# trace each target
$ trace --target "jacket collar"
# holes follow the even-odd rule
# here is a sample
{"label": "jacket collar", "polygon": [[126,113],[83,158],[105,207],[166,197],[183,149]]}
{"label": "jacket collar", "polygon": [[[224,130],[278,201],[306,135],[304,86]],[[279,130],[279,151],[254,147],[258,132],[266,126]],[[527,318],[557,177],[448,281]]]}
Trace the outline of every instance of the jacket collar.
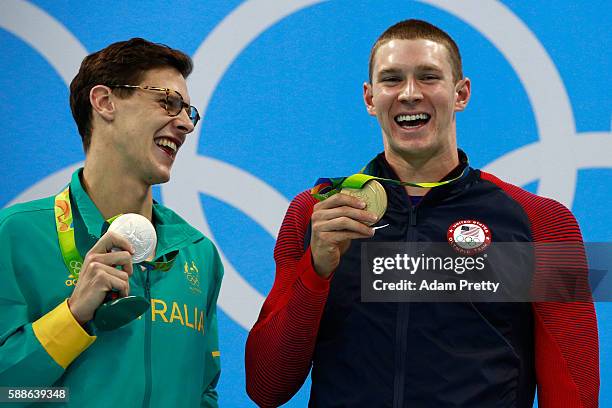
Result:
{"label": "jacket collar", "polygon": [[[156,258],[185,247],[203,238],[203,234],[194,228],[174,212],[168,208],[154,201],[153,206],[153,222],[158,238],[156,253]],[[81,179],[83,169],[81,168],[73,173],[70,184],[71,201],[75,208],[74,214],[75,218],[75,231],[79,225],[83,225],[90,238],[97,241],[107,229],[109,225],[84,189]]]}
{"label": "jacket collar", "polygon": [[[399,180],[397,175],[386,160],[384,152],[381,152],[364,167],[362,171],[363,173],[380,177],[389,178]],[[465,152],[458,148],[459,164],[444,177],[440,180],[429,180],[432,181],[442,181],[457,177],[463,172],[465,168],[469,166],[468,158]]]}
{"label": "jacket collar", "polygon": [[[458,177],[463,173],[462,177],[450,183],[437,187],[431,189],[425,196],[427,200],[447,196],[464,189],[469,184],[477,177],[477,172],[469,166],[469,161],[465,152],[458,148],[459,164],[445,176],[440,180],[429,180],[432,181],[442,181],[452,179]],[[364,173],[380,177],[400,180],[387,161],[383,152],[381,152],[366,165],[363,170]],[[407,200],[407,195],[403,187],[394,185],[387,183],[387,187],[397,191],[399,193],[406,196]]]}

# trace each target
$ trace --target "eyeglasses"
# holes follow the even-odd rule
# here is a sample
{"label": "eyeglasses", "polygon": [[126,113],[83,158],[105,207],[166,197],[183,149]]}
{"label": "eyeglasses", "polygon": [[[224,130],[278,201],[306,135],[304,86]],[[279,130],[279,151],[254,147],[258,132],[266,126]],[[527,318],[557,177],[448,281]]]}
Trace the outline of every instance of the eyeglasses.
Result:
{"label": "eyeglasses", "polygon": [[108,85],[112,88],[133,88],[137,89],[164,92],[165,94],[164,106],[166,111],[169,116],[174,117],[179,115],[183,109],[186,111],[194,127],[201,118],[197,109],[197,108],[184,102],[182,95],[178,91],[166,88],[150,86],[126,85]]}

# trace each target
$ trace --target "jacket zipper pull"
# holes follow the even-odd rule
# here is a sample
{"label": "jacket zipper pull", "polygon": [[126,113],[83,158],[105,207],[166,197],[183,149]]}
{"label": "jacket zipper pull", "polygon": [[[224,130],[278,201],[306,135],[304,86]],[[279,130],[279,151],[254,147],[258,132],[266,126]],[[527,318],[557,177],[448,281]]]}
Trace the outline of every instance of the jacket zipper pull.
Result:
{"label": "jacket zipper pull", "polygon": [[417,211],[415,206],[411,206],[413,207],[410,207],[409,218],[409,225],[412,226],[416,226],[417,224],[417,216],[416,211]]}
{"label": "jacket zipper pull", "polygon": [[148,268],[146,268],[145,290],[145,295],[146,299],[150,301],[151,297],[150,292],[150,269]]}

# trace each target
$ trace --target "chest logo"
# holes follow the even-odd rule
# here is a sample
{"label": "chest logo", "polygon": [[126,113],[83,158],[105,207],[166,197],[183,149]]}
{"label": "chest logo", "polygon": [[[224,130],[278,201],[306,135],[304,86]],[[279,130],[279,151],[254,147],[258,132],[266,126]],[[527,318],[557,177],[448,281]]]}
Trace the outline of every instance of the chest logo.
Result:
{"label": "chest logo", "polygon": [[460,220],[453,223],[449,228],[447,232],[447,239],[452,248],[457,252],[464,255],[471,255],[479,253],[485,250],[491,244],[491,230],[483,223],[476,220]]}
{"label": "chest logo", "polygon": [[201,293],[200,282],[200,275],[199,270],[196,265],[194,261],[191,261],[191,263],[185,262],[184,265],[184,274],[186,279],[189,284],[189,289],[194,293]]}

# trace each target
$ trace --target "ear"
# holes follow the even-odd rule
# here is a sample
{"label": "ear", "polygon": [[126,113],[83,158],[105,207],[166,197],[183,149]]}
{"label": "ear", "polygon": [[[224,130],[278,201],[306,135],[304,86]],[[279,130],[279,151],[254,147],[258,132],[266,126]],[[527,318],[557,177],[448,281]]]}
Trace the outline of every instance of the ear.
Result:
{"label": "ear", "polygon": [[363,88],[363,98],[368,114],[372,116],[376,116],[376,112],[375,107],[373,103],[373,95],[372,84],[365,82],[364,81]]}
{"label": "ear", "polygon": [[455,111],[461,111],[465,110],[470,99],[471,93],[471,83],[470,79],[466,77],[460,81],[456,85],[455,92],[456,96],[455,103]]}
{"label": "ear", "polygon": [[111,122],[114,118],[115,112],[115,107],[114,103],[112,99],[112,89],[104,85],[95,85],[91,90],[89,96],[90,103],[94,112],[95,112],[99,115],[104,119]]}

